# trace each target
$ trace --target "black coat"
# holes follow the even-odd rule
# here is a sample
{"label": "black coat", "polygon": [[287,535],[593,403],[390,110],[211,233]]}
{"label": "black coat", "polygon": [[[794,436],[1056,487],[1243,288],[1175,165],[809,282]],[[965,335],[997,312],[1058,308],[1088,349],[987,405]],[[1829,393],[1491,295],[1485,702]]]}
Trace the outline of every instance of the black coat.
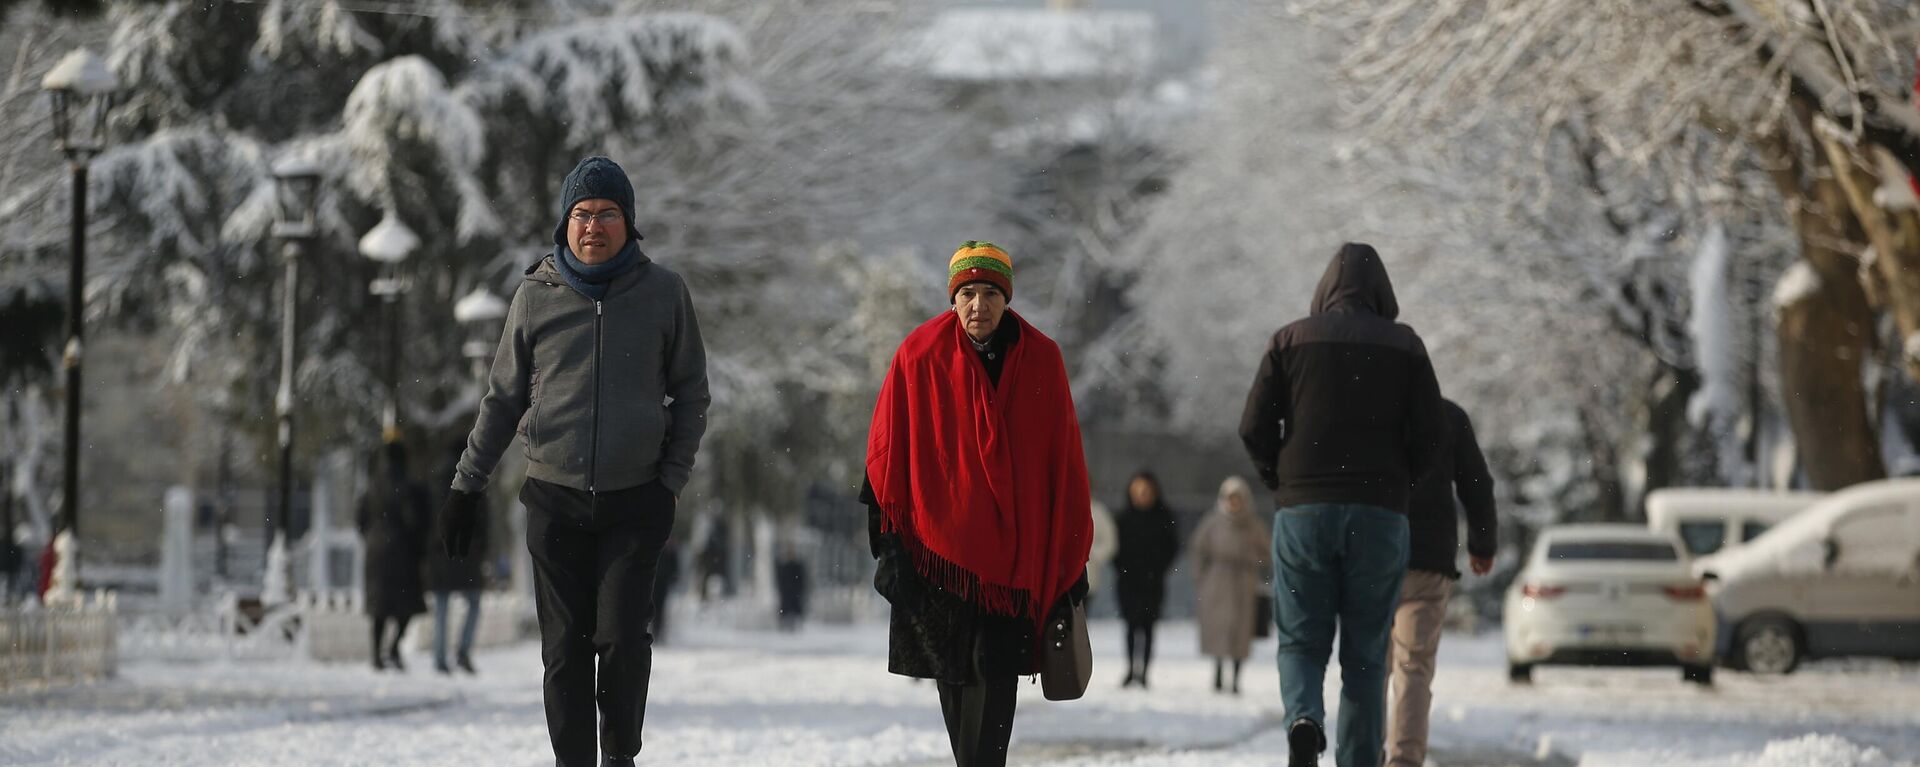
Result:
{"label": "black coat", "polygon": [[1272,338],[1243,411],[1240,434],[1260,476],[1281,507],[1321,503],[1364,504],[1405,512],[1411,485],[1434,466],[1448,432],[1435,375],[1423,343],[1411,328],[1393,321],[1399,309],[1385,267],[1372,247],[1349,243],[1334,257],[1316,290],[1310,316],[1283,327]]}
{"label": "black coat", "polygon": [[1122,503],[1124,510],[1115,518],[1119,544],[1112,563],[1117,571],[1116,586],[1119,609],[1124,621],[1131,623],[1152,623],[1159,619],[1165,598],[1166,576],[1180,550],[1180,538],[1174,514],[1162,502],[1146,509],[1132,508],[1130,504]]}
{"label": "black coat", "polygon": [[398,617],[425,613],[422,572],[429,525],[428,494],[421,485],[406,478],[403,458],[397,468],[377,467],[374,476],[379,478],[361,502],[356,515],[357,527],[365,543],[365,604],[367,615],[374,617]]}
{"label": "black coat", "polygon": [[[1036,626],[1025,618],[989,614],[920,576],[898,535],[881,533],[881,512],[869,482],[862,485],[861,500],[867,506],[870,548],[877,561],[875,589],[891,603],[888,669],[890,673],[957,684],[970,684],[985,678],[1026,675],[1039,672]],[[1084,575],[1066,597],[1076,603],[1083,601],[1088,587]]]}
{"label": "black coat", "polygon": [[1453,401],[1442,400],[1449,425],[1449,441],[1434,469],[1414,490],[1409,509],[1410,541],[1409,569],[1440,573],[1457,578],[1458,518],[1455,498],[1466,511],[1468,533],[1468,551],[1472,556],[1490,558],[1495,554],[1497,525],[1492,479],[1480,449],[1468,415]]}

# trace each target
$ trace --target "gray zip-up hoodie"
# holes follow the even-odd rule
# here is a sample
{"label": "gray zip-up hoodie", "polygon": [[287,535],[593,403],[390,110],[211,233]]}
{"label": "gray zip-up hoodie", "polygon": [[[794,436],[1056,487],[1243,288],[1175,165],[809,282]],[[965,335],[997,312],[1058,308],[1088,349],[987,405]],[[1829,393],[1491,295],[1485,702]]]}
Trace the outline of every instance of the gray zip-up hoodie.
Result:
{"label": "gray zip-up hoodie", "polygon": [[529,477],[591,492],[622,490],[658,479],[677,497],[688,481],[703,434],[710,400],[704,350],[689,291],[682,277],[641,254],[639,266],[614,280],[601,302],[586,297],[565,283],[550,255],[530,268],[513,297],[489,378],[489,386],[451,486],[465,492],[480,492],[516,432],[525,438]]}

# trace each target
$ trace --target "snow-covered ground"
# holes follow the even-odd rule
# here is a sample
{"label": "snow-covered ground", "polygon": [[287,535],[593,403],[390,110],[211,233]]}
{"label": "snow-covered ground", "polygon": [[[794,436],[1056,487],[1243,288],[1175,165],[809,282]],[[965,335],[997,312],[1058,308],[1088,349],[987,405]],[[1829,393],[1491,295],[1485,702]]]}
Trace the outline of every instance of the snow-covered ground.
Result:
{"label": "snow-covered ground", "polygon": [[[129,664],[114,681],[76,687],[0,694],[0,765],[548,765],[537,646],[527,643],[479,656],[480,677],[444,679],[428,671],[429,659],[413,656],[407,675],[379,674],[361,667],[261,663]],[[1826,663],[1785,678],[1763,680],[1725,672],[1712,691],[1685,684],[1671,670],[1541,669],[1530,688],[1507,684],[1498,634],[1446,638],[1436,692],[1432,763],[1441,767],[1550,764],[1587,767],[1888,767],[1920,761],[1920,668],[1880,663]],[[658,649],[643,763],[670,765],[890,765],[929,767],[950,763],[933,687],[884,673],[885,626],[811,627],[797,635],[724,630],[689,621],[677,628],[676,643]],[[1081,702],[1048,703],[1035,686],[1023,685],[1015,739],[1015,764],[1246,767],[1275,764],[1284,748],[1270,642],[1256,648],[1239,698],[1211,692],[1212,664],[1198,657],[1191,623],[1163,625],[1151,691],[1121,690],[1118,627],[1095,621],[1096,685]]]}

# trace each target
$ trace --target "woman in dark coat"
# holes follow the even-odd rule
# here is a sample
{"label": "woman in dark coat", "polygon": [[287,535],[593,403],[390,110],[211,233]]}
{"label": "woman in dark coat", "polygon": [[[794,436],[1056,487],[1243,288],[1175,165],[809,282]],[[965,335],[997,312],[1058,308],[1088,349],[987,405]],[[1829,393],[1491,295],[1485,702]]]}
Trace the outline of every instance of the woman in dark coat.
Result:
{"label": "woman in dark coat", "polygon": [[[425,612],[422,582],[422,561],[426,545],[429,514],[425,488],[409,478],[406,449],[398,442],[389,442],[376,455],[370,474],[372,480],[356,514],[357,527],[365,542],[365,609],[372,622],[373,668],[403,670],[398,645],[411,618]],[[386,638],[389,625],[393,628],[390,641]]]}
{"label": "woman in dark coat", "polygon": [[1147,686],[1148,668],[1151,662],[1154,631],[1165,599],[1165,578],[1181,546],[1173,512],[1165,505],[1158,479],[1143,469],[1130,479],[1122,512],[1116,518],[1120,545],[1114,559],[1119,610],[1126,625],[1126,645],[1129,669],[1122,686]]}
{"label": "woman in dark coat", "polygon": [[959,767],[998,767],[1005,764],[1014,715],[1017,678],[1040,670],[1039,629],[1051,614],[1085,598],[1085,566],[1091,541],[1090,505],[1080,434],[1059,348],[1005,305],[1012,295],[1010,256],[990,243],[968,242],[950,260],[948,292],[953,309],[915,329],[896,351],[879,396],[869,437],[862,501],[868,505],[870,539],[878,564],[875,587],[891,604],[889,672],[936,681],[953,753]]}

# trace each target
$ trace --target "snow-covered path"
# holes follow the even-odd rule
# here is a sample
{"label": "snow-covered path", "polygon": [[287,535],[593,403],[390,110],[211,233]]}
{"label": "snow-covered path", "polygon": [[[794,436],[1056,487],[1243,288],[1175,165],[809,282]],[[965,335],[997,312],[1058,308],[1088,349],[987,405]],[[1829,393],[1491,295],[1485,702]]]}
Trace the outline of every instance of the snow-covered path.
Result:
{"label": "snow-covered path", "polygon": [[[130,664],[115,681],[88,686],[0,695],[0,765],[551,765],[541,713],[537,646],[523,644],[479,656],[482,677],[445,679],[426,671],[423,657],[403,677],[355,667],[246,663]],[[1872,766],[1914,764],[1920,759],[1920,668],[1875,663],[1823,664],[1789,678],[1763,680],[1727,672],[1713,691],[1685,685],[1669,670],[1542,669],[1532,687],[1512,687],[1505,681],[1499,637],[1448,636],[1436,689],[1433,763],[1440,766],[1550,764],[1596,767]],[[797,636],[687,626],[681,643],[658,649],[643,763],[666,765],[894,765],[916,767],[950,764],[933,688],[884,673],[884,626],[812,627]],[[1035,686],[1022,686],[1014,761],[1019,764],[1245,767],[1275,764],[1284,747],[1269,643],[1255,651],[1239,698],[1211,692],[1211,664],[1197,657],[1191,624],[1163,626],[1152,691],[1118,690],[1118,629],[1096,621],[1097,678],[1087,700],[1048,704]]]}

